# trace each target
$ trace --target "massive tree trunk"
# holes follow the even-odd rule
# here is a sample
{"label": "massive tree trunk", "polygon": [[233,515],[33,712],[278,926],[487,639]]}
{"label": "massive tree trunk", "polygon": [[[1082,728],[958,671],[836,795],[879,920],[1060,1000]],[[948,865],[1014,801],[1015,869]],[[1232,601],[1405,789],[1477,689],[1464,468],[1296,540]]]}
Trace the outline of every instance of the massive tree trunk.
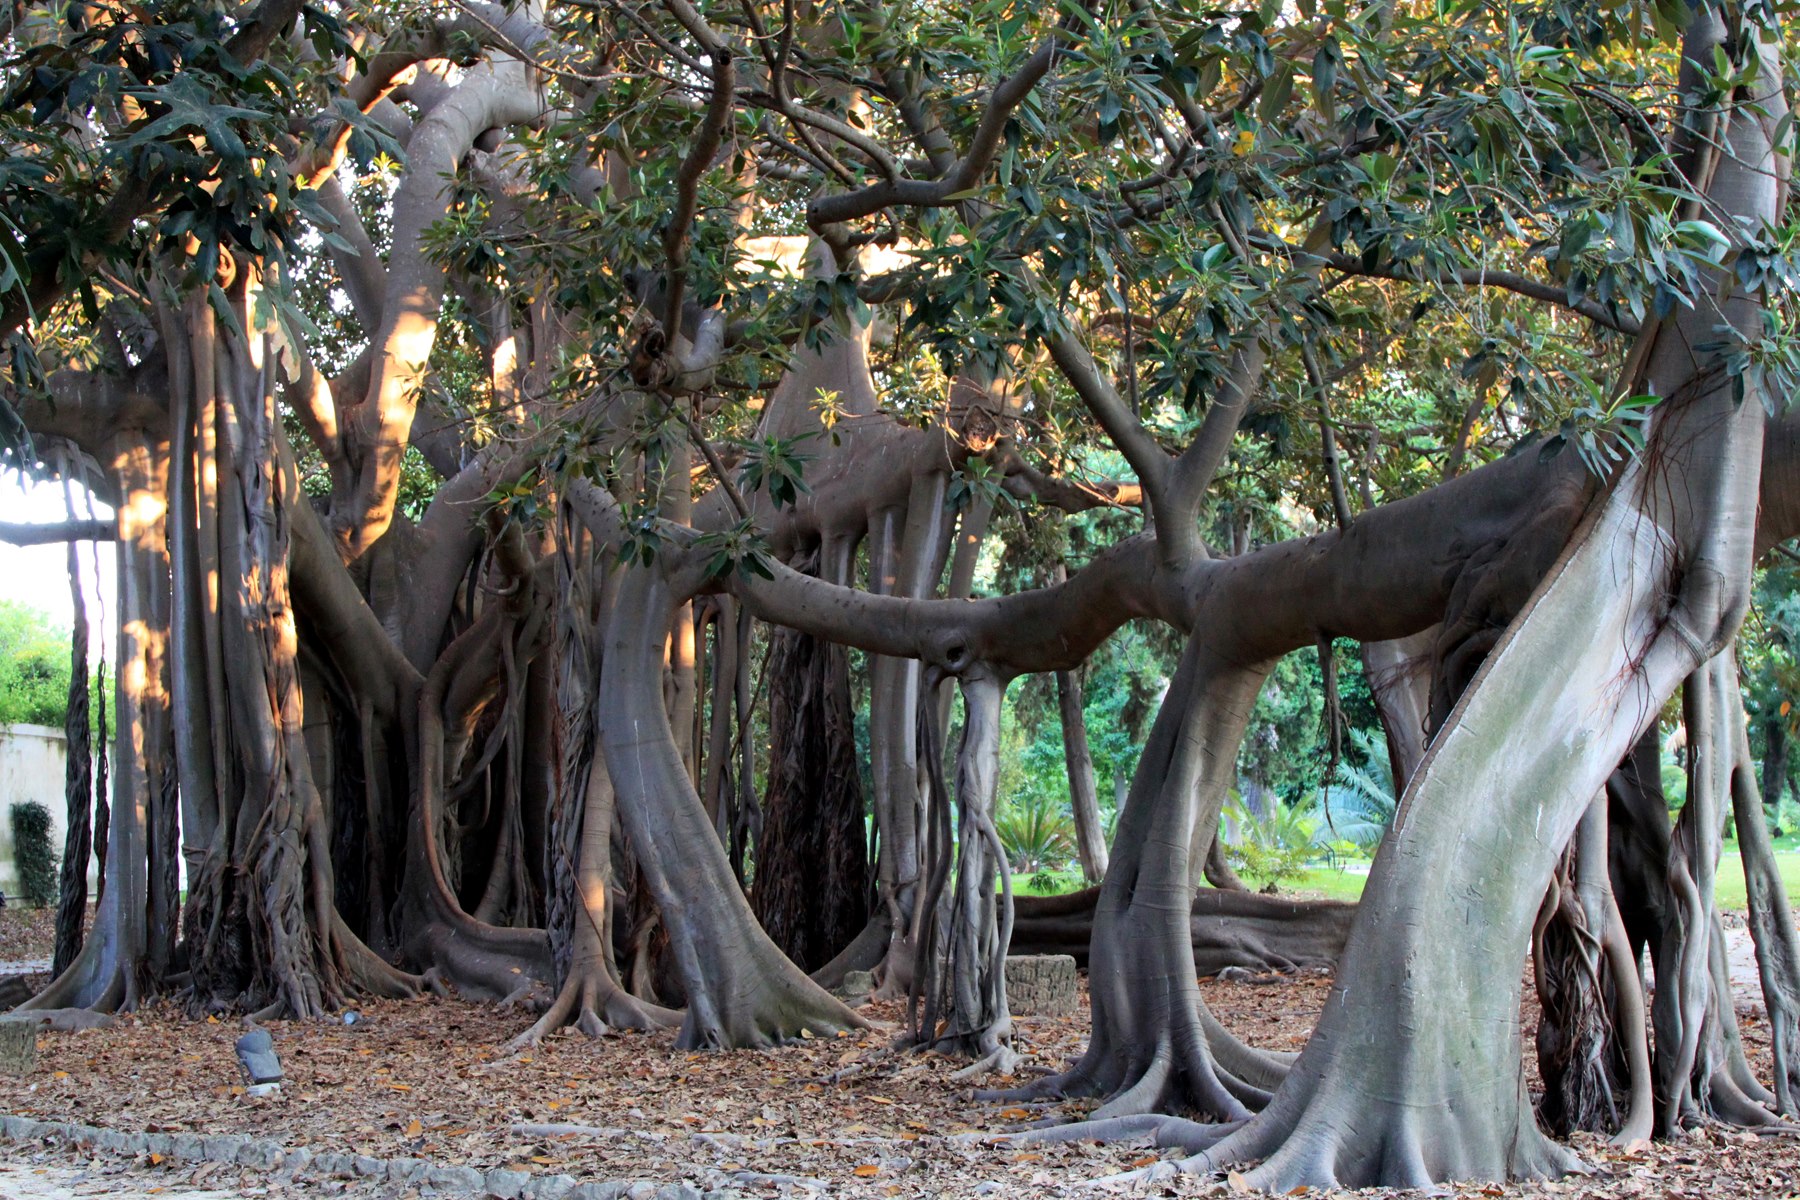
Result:
{"label": "massive tree trunk", "polygon": [[607,772],[636,858],[669,931],[676,967],[686,992],[687,1009],[677,1043],[684,1048],[767,1046],[814,1034],[861,1027],[863,1021],[811,981],[781,954],[756,922],[713,832],[674,740],[662,694],[662,660],[676,605],[668,584],[651,567],[623,567],[616,604],[607,626],[597,716]]}
{"label": "massive tree trunk", "polygon": [[[867,923],[870,885],[864,803],[855,745],[847,651],[841,646],[791,630],[773,629],[770,636],[769,770],[757,848],[752,908],[773,941],[796,963],[809,972],[826,964],[851,942]],[[841,539],[810,560],[813,570],[837,583],[848,583],[851,545]]]}
{"label": "massive tree trunk", "polygon": [[1267,665],[1241,667],[1219,660],[1198,635],[1190,639],[1144,749],[1116,837],[1112,862],[1101,888],[1089,958],[1093,1030],[1087,1051],[1067,1073],[1050,1079],[1037,1090],[1108,1097],[1095,1119],[1144,1113],[1191,1110],[1218,1120],[1241,1120],[1265,1100],[1281,1074],[1275,1063],[1236,1044],[1210,1018],[1199,995],[1190,924],[1192,889],[1190,863],[1196,828],[1214,824],[1235,770],[1235,754]]}
{"label": "massive tree trunk", "polygon": [[[328,815],[305,736],[298,636],[290,595],[290,513],[302,500],[295,471],[283,445],[276,411],[270,346],[231,341],[217,346],[211,410],[218,425],[215,460],[203,466],[219,480],[220,652],[233,679],[254,679],[256,687],[229,689],[226,711],[211,709],[205,693],[183,697],[194,713],[206,713],[212,739],[230,747],[229,785],[197,871],[188,926],[192,1001],[198,1007],[242,1006],[261,1016],[317,1017],[332,1011],[355,994],[415,995],[418,982],[380,960],[347,928],[335,907]],[[212,751],[198,736],[185,739],[197,767]],[[190,687],[199,687],[207,673],[196,666],[179,676]],[[247,326],[251,303],[239,287],[239,319]],[[202,640],[189,638],[184,650],[197,656],[204,653]],[[196,345],[210,353],[212,339],[196,338]]]}
{"label": "massive tree trunk", "polygon": [[[1555,863],[1605,780],[1680,681],[1730,641],[1748,598],[1764,418],[1758,393],[1741,398],[1707,351],[1723,321],[1748,332],[1760,321],[1760,304],[1726,281],[1679,318],[1645,336],[1644,379],[1663,400],[1644,452],[1621,471],[1607,497],[1492,654],[1436,739],[1404,797],[1394,830],[1378,855],[1331,995],[1315,1034],[1267,1110],[1206,1155],[1207,1164],[1264,1159],[1247,1178],[1277,1192],[1300,1186],[1424,1185],[1444,1179],[1544,1177],[1567,1171],[1575,1160],[1538,1129],[1524,1088],[1519,1029],[1519,965]],[[1753,222],[1774,220],[1784,191],[1770,136],[1779,113],[1738,108],[1724,130],[1732,155],[1698,154],[1714,205]],[[1720,18],[1698,15],[1685,44],[1686,59],[1707,58],[1726,33]],[[1764,47],[1760,89],[1780,74]],[[1484,798],[1479,816],[1469,813],[1469,796]]]}

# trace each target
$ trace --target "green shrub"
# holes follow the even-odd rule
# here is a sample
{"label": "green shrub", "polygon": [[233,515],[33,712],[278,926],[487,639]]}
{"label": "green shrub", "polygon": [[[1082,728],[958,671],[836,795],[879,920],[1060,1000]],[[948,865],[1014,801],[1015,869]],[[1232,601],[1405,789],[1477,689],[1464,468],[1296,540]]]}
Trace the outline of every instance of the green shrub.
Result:
{"label": "green shrub", "polygon": [[56,855],[51,843],[51,814],[43,804],[36,801],[12,803],[10,810],[10,825],[14,851],[14,860],[22,897],[27,906],[45,907],[55,902],[58,888]]}
{"label": "green shrub", "polygon": [[1304,874],[1316,851],[1317,822],[1307,813],[1274,800],[1270,813],[1260,817],[1249,810],[1239,793],[1234,791],[1225,808],[1237,832],[1237,841],[1224,844],[1225,857],[1234,870],[1247,879],[1270,885],[1288,881]]}
{"label": "green shrub", "polygon": [[1014,874],[1033,874],[1062,866],[1076,855],[1074,822],[1055,802],[1047,797],[1037,796],[1006,804],[997,815],[996,829]]}

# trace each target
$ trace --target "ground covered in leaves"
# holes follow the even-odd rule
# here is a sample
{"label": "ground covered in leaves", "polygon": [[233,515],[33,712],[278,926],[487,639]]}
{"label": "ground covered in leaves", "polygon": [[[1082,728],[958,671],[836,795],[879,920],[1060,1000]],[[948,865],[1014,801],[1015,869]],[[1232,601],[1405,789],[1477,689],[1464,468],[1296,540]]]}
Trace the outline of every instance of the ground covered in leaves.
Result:
{"label": "ground covered in leaves", "polygon": [[54,956],[57,913],[54,907],[31,908],[23,906],[15,900],[0,909],[0,963],[15,964],[35,963],[50,960]]}
{"label": "ground covered in leaves", "polygon": [[[0,1078],[0,1111],[134,1131],[247,1134],[321,1152],[417,1157],[439,1164],[568,1174],[580,1179],[686,1181],[701,1189],[733,1188],[748,1196],[829,1192],[850,1197],[1075,1194],[1082,1184],[1153,1161],[1157,1153],[1142,1144],[1023,1146],[998,1139],[1035,1121],[1079,1116],[1085,1104],[986,1104],[950,1076],[960,1063],[891,1049],[901,1007],[876,1003],[863,1009],[879,1026],[861,1035],[807,1041],[775,1052],[693,1053],[675,1051],[671,1034],[626,1033],[594,1042],[572,1032],[515,1055],[503,1048],[526,1022],[520,1015],[451,1000],[370,1004],[356,1024],[271,1024],[289,1081],[275,1097],[253,1098],[241,1088],[231,1044],[242,1028],[226,1021],[194,1022],[165,1004],[96,1031],[40,1034],[38,1070],[26,1078]],[[1586,1140],[1579,1146],[1594,1172],[1548,1185],[1445,1187],[1442,1196],[1800,1197],[1800,1140],[1759,1138],[1720,1129],[1627,1155]],[[1319,1012],[1330,980],[1322,975],[1204,981],[1205,1000],[1242,1038],[1269,1049],[1298,1049]],[[251,1172],[164,1161],[142,1164],[132,1186],[181,1197],[228,1185],[235,1195],[303,1190]],[[1070,1019],[1022,1018],[1020,1037],[1030,1071],[1058,1065],[1078,1051],[1087,1033],[1085,1009]],[[1738,1007],[1761,1072],[1768,1071],[1767,1029],[1757,999],[1741,994]],[[1229,1194],[1232,1181],[1185,1179],[1151,1185],[1156,1195]],[[0,1194],[25,1199],[69,1193],[29,1190],[14,1171],[0,1180]],[[329,1184],[332,1189],[392,1195],[392,1186]],[[45,1181],[73,1167],[66,1158],[37,1168]],[[76,1165],[100,1179],[117,1166],[95,1162]],[[22,1148],[6,1147],[0,1157],[18,1160]]]}

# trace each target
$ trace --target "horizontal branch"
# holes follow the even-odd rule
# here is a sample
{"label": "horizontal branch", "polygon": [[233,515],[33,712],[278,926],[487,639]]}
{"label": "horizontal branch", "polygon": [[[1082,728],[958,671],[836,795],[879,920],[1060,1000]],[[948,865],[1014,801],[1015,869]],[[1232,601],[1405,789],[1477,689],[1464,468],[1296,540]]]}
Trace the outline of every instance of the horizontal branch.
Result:
{"label": "horizontal branch", "polygon": [[32,546],[74,541],[103,541],[116,539],[117,533],[112,521],[97,519],[72,519],[53,523],[32,523],[0,522],[0,541],[16,546]]}

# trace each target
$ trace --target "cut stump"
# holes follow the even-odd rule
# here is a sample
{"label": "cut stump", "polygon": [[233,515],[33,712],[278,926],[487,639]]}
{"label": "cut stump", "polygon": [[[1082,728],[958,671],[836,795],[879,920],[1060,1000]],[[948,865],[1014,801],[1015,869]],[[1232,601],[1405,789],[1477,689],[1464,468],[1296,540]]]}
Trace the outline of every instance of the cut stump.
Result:
{"label": "cut stump", "polygon": [[1072,955],[1051,955],[1009,956],[1005,964],[1005,983],[1008,1009],[1013,1015],[1063,1017],[1074,1015],[1078,1005],[1076,963]]}
{"label": "cut stump", "polygon": [[0,1073],[23,1076],[30,1073],[36,1066],[36,1041],[37,1023],[32,1021],[0,1021]]}

